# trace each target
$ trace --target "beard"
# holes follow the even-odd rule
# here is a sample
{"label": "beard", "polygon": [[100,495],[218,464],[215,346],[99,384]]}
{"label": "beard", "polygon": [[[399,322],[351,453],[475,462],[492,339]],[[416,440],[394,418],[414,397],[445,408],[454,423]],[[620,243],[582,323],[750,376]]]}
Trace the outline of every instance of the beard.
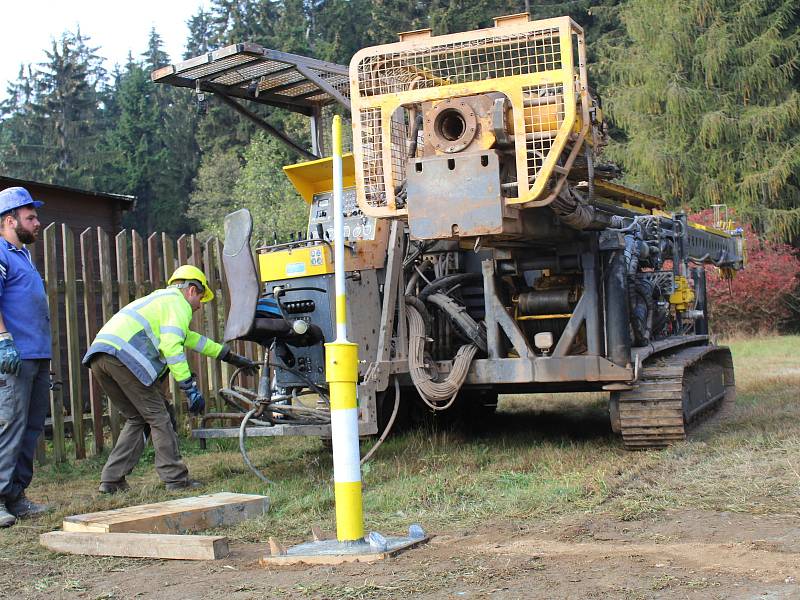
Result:
{"label": "beard", "polygon": [[35,242],[38,236],[38,230],[32,232],[28,230],[23,228],[19,223],[15,228],[15,232],[20,242],[24,244],[31,244]]}

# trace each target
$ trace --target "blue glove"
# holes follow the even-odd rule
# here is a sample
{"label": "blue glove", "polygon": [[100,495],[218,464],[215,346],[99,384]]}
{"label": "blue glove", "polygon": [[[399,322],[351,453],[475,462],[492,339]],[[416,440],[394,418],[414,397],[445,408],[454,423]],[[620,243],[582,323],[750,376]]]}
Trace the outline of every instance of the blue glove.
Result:
{"label": "blue glove", "polygon": [[203,396],[197,385],[196,381],[192,378],[188,379],[177,383],[187,397],[189,412],[195,416],[203,413],[205,406],[205,401]]}
{"label": "blue glove", "polygon": [[11,335],[7,333],[0,341],[0,373],[7,374],[19,375],[21,368],[21,358]]}

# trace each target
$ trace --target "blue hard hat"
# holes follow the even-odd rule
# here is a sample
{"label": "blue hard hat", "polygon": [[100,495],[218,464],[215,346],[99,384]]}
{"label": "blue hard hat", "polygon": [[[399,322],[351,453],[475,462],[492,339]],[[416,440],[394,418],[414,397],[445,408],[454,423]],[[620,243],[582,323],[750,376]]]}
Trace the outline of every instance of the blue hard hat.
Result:
{"label": "blue hard hat", "polygon": [[25,206],[31,206],[35,208],[42,206],[44,202],[33,199],[28,191],[22,187],[11,187],[0,191],[0,215],[4,214],[14,209]]}

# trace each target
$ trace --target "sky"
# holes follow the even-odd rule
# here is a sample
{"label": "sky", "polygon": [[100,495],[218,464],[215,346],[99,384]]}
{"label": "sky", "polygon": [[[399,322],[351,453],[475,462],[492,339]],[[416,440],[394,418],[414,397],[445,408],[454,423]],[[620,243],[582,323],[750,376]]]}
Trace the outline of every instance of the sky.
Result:
{"label": "sky", "polygon": [[207,9],[210,3],[205,0],[0,0],[3,25],[0,35],[0,98],[6,97],[6,85],[9,80],[16,80],[21,64],[44,62],[46,58],[44,50],[51,48],[51,40],[59,38],[64,31],[75,31],[79,25],[82,35],[90,38],[90,47],[99,46],[98,55],[107,58],[106,67],[110,72],[115,63],[124,64],[130,50],[136,59],[146,48],[150,30],[154,26],[164,42],[164,49],[169,55],[173,63],[181,60],[188,32],[187,21],[202,7]]}

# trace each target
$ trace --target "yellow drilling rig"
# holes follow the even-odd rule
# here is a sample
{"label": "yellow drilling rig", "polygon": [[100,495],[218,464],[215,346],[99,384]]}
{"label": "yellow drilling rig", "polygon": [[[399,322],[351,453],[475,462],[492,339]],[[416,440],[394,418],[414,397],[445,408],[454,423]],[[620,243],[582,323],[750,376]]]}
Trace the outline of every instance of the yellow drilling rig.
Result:
{"label": "yellow drilling rig", "polygon": [[[326,115],[337,110],[352,123],[352,152],[344,158],[344,208],[349,332],[359,347],[359,431],[363,436],[380,432],[397,414],[454,413],[480,418],[495,409],[499,393],[607,391],[611,426],[629,449],[664,447],[685,437],[689,425],[735,398],[731,352],[709,339],[705,265],[714,264],[727,277],[743,266],[742,234],[688,223],[686,214],[665,211],[663,200],[612,182],[621,172],[600,159],[607,132],[600,101],[588,85],[584,30],[568,17],[532,21],[526,14],[496,18],[491,28],[434,37],[429,30],[402,33],[399,42],[360,50],[346,67],[242,42],[153,72],[153,82],[191,88],[201,99],[212,94],[283,141],[305,160],[283,169],[309,207],[308,231],[290,241],[251,248],[252,216],[244,209],[226,216],[223,262],[233,302],[224,338],[256,341],[266,349],[259,389],[228,388],[222,395],[248,415],[238,428],[204,427],[193,432],[199,438],[246,435],[330,435],[323,343],[334,338],[332,160],[325,157]],[[309,116],[311,147],[306,147],[264,121],[246,103],[269,105]]]}

